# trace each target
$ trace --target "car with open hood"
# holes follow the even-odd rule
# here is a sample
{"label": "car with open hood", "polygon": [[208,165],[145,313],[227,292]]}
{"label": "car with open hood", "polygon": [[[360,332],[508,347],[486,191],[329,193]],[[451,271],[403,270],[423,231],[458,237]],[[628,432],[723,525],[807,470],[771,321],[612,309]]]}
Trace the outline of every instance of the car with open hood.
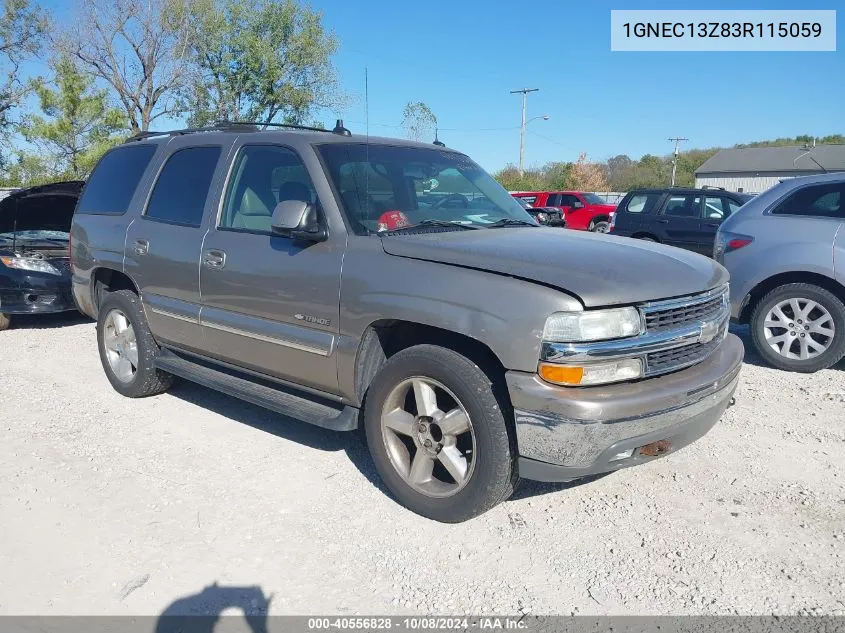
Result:
{"label": "car with open hood", "polygon": [[8,328],[14,314],[40,314],[76,310],[72,295],[69,246],[69,235],[73,213],[83,185],[81,181],[68,181],[16,190],[0,201],[0,330]]}
{"label": "car with open hood", "polygon": [[466,155],[444,146],[351,134],[339,121],[334,130],[230,124],[196,130],[141,134],[107,153],[92,173],[78,206],[71,232],[74,295],[82,310],[97,320],[97,344],[104,371],[115,390],[131,398],[163,393],[177,376],[336,432],[364,429],[376,469],[397,501],[416,512],[439,521],[462,521],[482,513],[509,496],[519,478],[561,482],[638,465],[680,449],[708,432],[732,401],[743,357],[742,342],[728,331],[728,273],[712,259],[665,246],[599,234],[579,234],[540,226],[499,184]]}

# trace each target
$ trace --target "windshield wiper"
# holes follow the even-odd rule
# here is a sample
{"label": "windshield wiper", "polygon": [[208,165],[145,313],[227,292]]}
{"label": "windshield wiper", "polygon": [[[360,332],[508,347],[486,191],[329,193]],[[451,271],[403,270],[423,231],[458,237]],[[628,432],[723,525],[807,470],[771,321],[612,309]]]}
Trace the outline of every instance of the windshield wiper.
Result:
{"label": "windshield wiper", "polygon": [[509,218],[503,218],[490,224],[484,225],[488,228],[499,228],[511,226],[528,226],[535,227],[540,226],[532,222],[524,220]]}
{"label": "windshield wiper", "polygon": [[441,227],[467,229],[475,230],[481,227],[479,227],[454,221],[431,219],[421,221],[421,222],[383,231],[378,231],[377,234],[389,234],[418,228],[431,227]]}

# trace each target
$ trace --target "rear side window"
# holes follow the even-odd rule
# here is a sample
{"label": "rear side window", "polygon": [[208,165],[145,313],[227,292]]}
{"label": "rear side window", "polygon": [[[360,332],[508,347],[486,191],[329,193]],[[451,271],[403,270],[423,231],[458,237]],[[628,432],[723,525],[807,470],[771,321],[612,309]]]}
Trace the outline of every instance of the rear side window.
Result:
{"label": "rear side window", "polygon": [[622,210],[631,213],[639,214],[644,213],[648,213],[653,207],[660,194],[634,194],[628,201]]}
{"label": "rear side window", "polygon": [[727,203],[729,208],[729,215],[734,213],[745,203],[735,201],[731,199],[727,199]]}
{"label": "rear side window", "polygon": [[699,218],[701,203],[701,197],[693,195],[675,195],[668,198],[663,209],[663,215],[667,216],[683,218]]}
{"label": "rear side window", "polygon": [[791,194],[772,211],[773,214],[807,216],[812,217],[845,218],[845,210],[843,210],[843,194],[845,194],[845,183],[833,183],[831,184],[817,185],[805,187]]}
{"label": "rear side window", "polygon": [[140,144],[115,148],[104,155],[87,181],[76,212],[86,214],[109,214],[122,215],[126,212],[140,180],[158,146],[151,144]]}
{"label": "rear side window", "polygon": [[197,227],[201,224],[205,204],[214,172],[221,153],[220,146],[203,146],[178,150],[168,158],[156,182],[146,210],[145,217],[175,224]]}

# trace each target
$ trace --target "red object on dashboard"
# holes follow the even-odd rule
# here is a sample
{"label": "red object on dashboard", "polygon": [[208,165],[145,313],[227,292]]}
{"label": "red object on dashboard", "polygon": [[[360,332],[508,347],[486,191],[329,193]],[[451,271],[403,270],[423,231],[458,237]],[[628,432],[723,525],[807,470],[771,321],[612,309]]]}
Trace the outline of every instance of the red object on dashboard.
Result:
{"label": "red object on dashboard", "polygon": [[408,226],[411,224],[407,216],[400,210],[390,210],[383,213],[379,218],[377,222],[377,231],[393,230]]}

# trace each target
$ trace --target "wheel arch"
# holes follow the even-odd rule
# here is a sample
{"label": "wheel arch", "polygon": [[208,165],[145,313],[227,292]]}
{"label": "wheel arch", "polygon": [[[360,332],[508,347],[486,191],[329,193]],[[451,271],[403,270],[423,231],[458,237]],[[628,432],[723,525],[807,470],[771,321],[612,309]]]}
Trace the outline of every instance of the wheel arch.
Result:
{"label": "wheel arch", "polygon": [[359,403],[363,401],[367,390],[381,367],[391,356],[404,349],[421,344],[431,344],[451,349],[465,356],[477,364],[493,380],[494,386],[504,387],[504,377],[505,367],[490,347],[476,339],[464,334],[417,322],[398,319],[380,319],[369,324],[360,340],[355,361],[355,392]]}
{"label": "wheel arch", "polygon": [[91,274],[91,282],[90,286],[91,296],[91,301],[96,315],[99,311],[99,307],[102,301],[104,292],[111,292],[119,290],[129,290],[140,296],[140,293],[137,285],[128,275],[121,271],[110,267],[103,266],[94,269]]}
{"label": "wheel arch", "polygon": [[763,297],[771,291],[780,286],[793,283],[806,283],[816,285],[829,291],[845,303],[845,287],[833,278],[817,272],[807,271],[791,271],[775,274],[765,279],[754,286],[744,298],[738,320],[742,324],[749,323],[753,310]]}

